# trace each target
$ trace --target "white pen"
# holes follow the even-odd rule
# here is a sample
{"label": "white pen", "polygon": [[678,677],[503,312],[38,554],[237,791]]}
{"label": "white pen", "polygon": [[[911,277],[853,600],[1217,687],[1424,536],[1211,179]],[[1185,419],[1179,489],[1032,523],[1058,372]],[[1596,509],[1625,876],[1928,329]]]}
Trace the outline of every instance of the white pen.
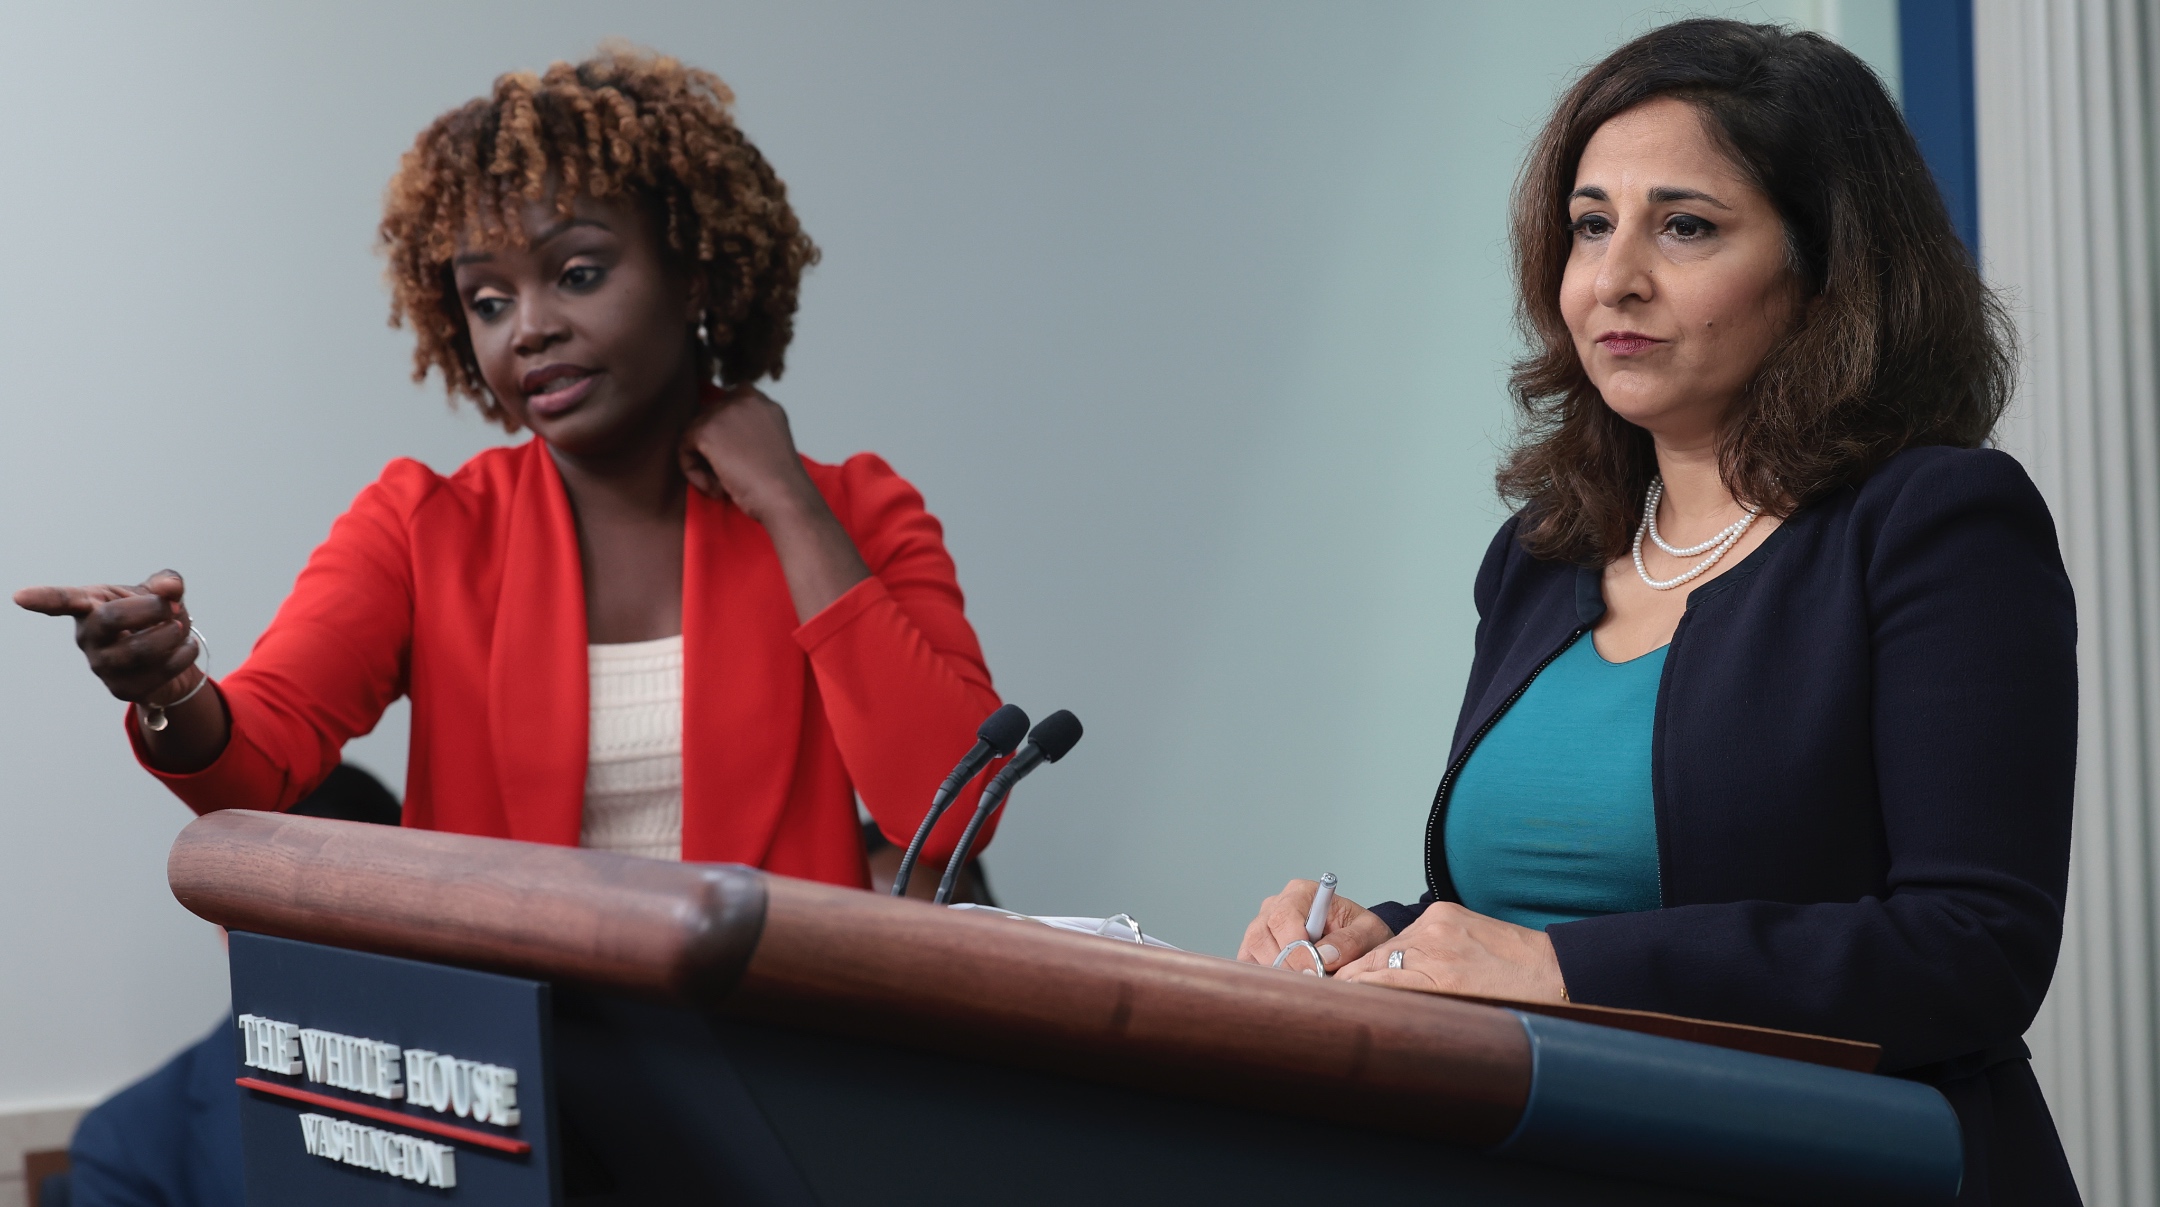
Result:
{"label": "white pen", "polygon": [[1333,872],[1323,873],[1304,927],[1309,940],[1316,943],[1327,930],[1328,913],[1335,895],[1337,878]]}

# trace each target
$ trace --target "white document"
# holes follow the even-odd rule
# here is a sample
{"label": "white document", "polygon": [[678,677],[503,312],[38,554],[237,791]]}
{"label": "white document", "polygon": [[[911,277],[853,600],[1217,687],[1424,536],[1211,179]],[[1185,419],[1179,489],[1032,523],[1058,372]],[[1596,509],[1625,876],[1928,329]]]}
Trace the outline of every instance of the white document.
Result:
{"label": "white document", "polygon": [[947,907],[952,909],[967,910],[1045,925],[1061,930],[1170,950],[1183,950],[1143,932],[1137,922],[1128,915],[1120,914],[1107,918],[1067,916],[1032,916],[994,907],[958,902]]}

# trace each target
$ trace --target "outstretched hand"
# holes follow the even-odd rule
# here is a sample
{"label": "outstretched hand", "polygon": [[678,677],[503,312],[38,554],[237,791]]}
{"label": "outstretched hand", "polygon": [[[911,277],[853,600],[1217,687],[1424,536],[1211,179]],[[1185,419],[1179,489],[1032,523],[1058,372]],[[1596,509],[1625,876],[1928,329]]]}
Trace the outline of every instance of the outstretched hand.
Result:
{"label": "outstretched hand", "polygon": [[179,573],[165,569],[138,585],[40,586],[21,589],[13,594],[15,604],[32,612],[74,618],[76,642],[94,672],[117,699],[160,705],[180,696],[194,684],[178,681],[200,656],[200,648],[191,638],[191,623],[184,601],[185,584]]}

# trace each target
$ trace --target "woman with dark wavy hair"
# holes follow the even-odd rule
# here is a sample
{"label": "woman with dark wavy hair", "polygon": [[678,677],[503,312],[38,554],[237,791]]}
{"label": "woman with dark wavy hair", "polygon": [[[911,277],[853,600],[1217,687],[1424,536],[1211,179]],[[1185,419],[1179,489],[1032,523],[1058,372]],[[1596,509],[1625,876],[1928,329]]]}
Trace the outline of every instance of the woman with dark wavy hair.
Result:
{"label": "woman with dark wavy hair", "polygon": [[[2062,933],[2076,739],[2075,615],[2049,512],[2019,464],[1985,445],[2011,391],[2009,338],[1894,104],[1861,61],[1819,36],[1701,19],[1654,30],[1598,64],[1567,93],[1532,149],[1516,196],[1512,231],[1528,353],[1512,376],[1524,432],[1499,472],[1500,490],[1521,506],[1495,537],[1475,583],[1480,622],[1471,679],[1425,835],[1427,890],[1416,904],[1361,908],[1338,897],[1318,952],[1342,977],[1409,989],[1633,1008],[1861,1039],[1882,1045],[1882,1070],[1937,1085],[1959,1112],[1967,1148],[1963,1203],[2074,1203],[2077,1195],[2021,1039],[2047,991]],[[1239,954],[1265,964],[1303,933],[1315,885],[1298,880],[1262,905]]]}

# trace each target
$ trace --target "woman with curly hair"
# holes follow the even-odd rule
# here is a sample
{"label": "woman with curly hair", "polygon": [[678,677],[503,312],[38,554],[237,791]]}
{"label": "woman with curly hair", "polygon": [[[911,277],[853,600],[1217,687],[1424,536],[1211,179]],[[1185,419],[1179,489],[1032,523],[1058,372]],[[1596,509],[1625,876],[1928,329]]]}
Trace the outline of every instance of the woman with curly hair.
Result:
{"label": "woman with curly hair", "polygon": [[[525,443],[484,451],[450,476],[398,459],[339,518],[245,663],[219,681],[206,674],[178,573],[162,572],[140,585],[25,589],[21,606],[72,618],[92,669],[129,706],[127,731],[141,762],[195,810],[290,808],[338,766],[340,749],[402,695],[413,701],[405,825],[704,861],[734,861],[834,883],[868,886],[856,797],[894,840],[910,839],[939,780],[997,700],[936,522],[915,490],[873,454],[826,466],[797,454],[784,412],[753,385],[782,372],[803,270],[817,258],[770,166],[735,125],[722,81],[665,57],[608,48],[586,62],[500,77],[491,94],[444,115],[419,136],[391,183],[380,231],[393,293],[392,321],[416,332],[415,380],[432,373]],[[949,850],[969,809],[958,807],[930,845]]]}
{"label": "woman with curly hair", "polygon": [[[2006,323],[1962,245],[1898,108],[1860,60],[1820,36],[1700,19],[1653,30],[1596,65],[1567,93],[1532,149],[1513,206],[1516,279],[1530,349],[1512,378],[1526,427],[1498,482],[1521,509],[1497,533],[1474,585],[1480,617],[1471,676],[1422,840],[1427,890],[1418,902],[1361,908],[1338,897],[1316,952],[1342,977],[1404,989],[1633,1008],[1879,1043],[1882,1071],[1936,1085],[1960,1115],[1967,1163],[1960,1203],[2075,1203],[2077,1194],[2021,1039],[2046,993],[2062,934],[2076,750],[2075,608],[2046,505],[2016,460],[1985,446],[2012,383]],[[1297,880],[1262,905],[1239,954],[1264,964],[1302,937],[1315,885]]]}

